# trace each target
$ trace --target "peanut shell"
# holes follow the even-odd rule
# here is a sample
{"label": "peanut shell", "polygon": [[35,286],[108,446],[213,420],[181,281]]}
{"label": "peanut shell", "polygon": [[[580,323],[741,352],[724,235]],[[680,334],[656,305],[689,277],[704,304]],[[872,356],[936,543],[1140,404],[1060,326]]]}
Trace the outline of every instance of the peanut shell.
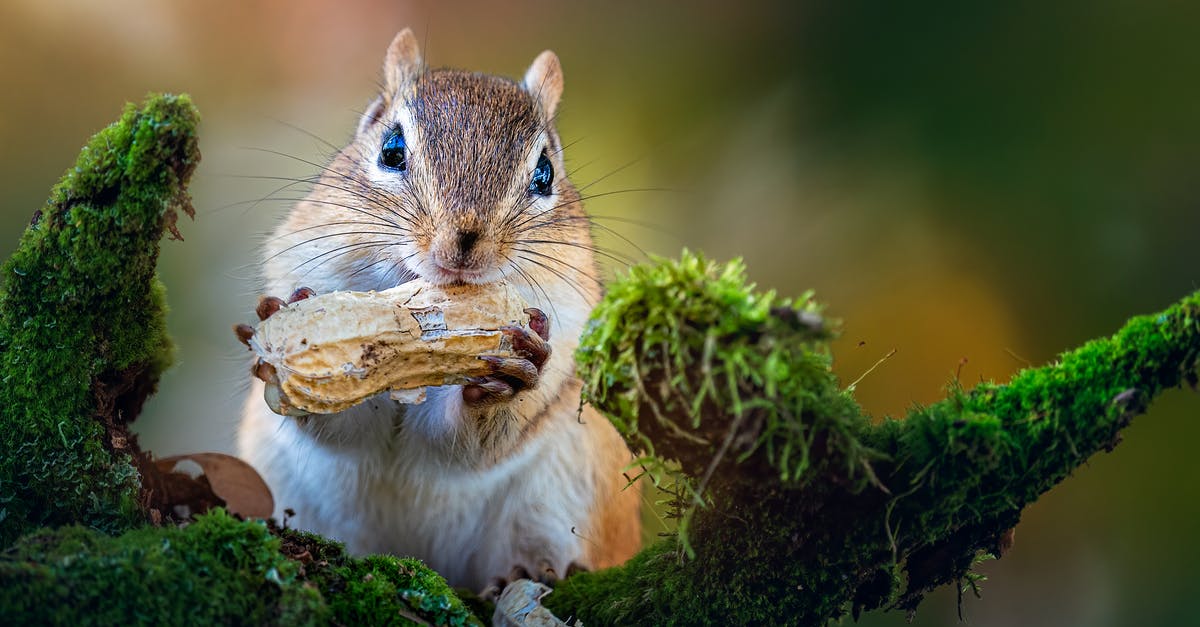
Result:
{"label": "peanut shell", "polygon": [[[380,392],[465,383],[469,378],[490,374],[489,364],[477,358],[482,355],[514,357],[509,337],[498,330],[505,325],[525,325],[527,304],[507,282],[437,286],[418,279],[381,292],[331,292],[289,304],[259,324],[249,343],[262,360],[275,367],[282,404],[310,413],[336,413]],[[419,392],[394,395],[398,398],[421,398]]]}

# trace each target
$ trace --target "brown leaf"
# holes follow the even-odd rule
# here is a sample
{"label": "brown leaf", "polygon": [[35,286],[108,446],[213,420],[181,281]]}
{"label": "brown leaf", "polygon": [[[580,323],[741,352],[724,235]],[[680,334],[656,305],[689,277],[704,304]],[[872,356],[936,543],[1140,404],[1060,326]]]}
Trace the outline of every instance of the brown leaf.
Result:
{"label": "brown leaf", "polygon": [[221,453],[209,452],[182,455],[159,459],[154,462],[162,473],[170,473],[180,461],[190,460],[200,466],[214,493],[226,502],[226,507],[230,512],[250,518],[266,518],[271,516],[274,508],[273,497],[268,487],[256,471],[248,464],[239,458]]}

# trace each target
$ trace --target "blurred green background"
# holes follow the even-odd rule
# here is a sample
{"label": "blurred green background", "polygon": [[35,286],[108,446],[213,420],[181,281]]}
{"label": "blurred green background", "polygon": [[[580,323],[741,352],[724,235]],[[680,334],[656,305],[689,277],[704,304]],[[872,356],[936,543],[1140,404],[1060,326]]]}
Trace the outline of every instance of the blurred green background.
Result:
{"label": "blurred green background", "polygon": [[[198,218],[181,226],[187,242],[166,242],[160,265],[172,306],[170,329],[180,345],[179,360],[137,424],[143,445],[162,455],[231,447],[247,366],[229,325],[250,319],[257,292],[254,250],[288,203],[258,202],[280,184],[247,176],[307,176],[315,167],[259,148],[320,162],[327,149],[296,127],[341,144],[374,91],[382,55],[394,32],[409,24],[424,41],[429,63],[518,76],[541,49],[556,49],[567,73],[560,123],[576,184],[611,194],[589,202],[599,220],[650,253],[673,255],[684,245],[720,259],[743,255],[758,284],[792,295],[812,287],[846,325],[835,356],[843,380],[851,381],[894,348],[899,352],[859,384],[859,398],[878,416],[937,399],[961,365],[961,380],[1004,379],[1027,363],[1036,364],[1200,286],[1200,6],[1191,2],[911,3],[419,2],[64,0],[5,0],[0,6],[0,255],[10,253],[21,230],[86,138],[149,90],[190,91],[204,115],[201,144],[205,156],[193,186]],[[1025,513],[1011,555],[985,566],[984,599],[964,601],[970,625],[1200,625],[1200,510],[1199,397],[1174,391],[1136,421],[1115,454],[1099,456]],[[955,593],[947,588],[922,605],[914,625],[956,624]],[[869,625],[902,625],[902,614],[865,616]],[[613,236],[603,244],[637,259],[642,253]]]}

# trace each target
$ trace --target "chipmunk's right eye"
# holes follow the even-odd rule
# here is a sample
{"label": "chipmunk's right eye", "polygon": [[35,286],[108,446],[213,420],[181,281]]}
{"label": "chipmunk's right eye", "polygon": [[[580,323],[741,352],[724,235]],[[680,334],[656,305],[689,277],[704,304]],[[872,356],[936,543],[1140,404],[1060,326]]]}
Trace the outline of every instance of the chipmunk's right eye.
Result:
{"label": "chipmunk's right eye", "polygon": [[386,136],[383,143],[379,159],[380,165],[385,168],[397,171],[404,171],[406,167],[405,153],[406,147],[406,143],[402,133],[399,129],[395,129]]}

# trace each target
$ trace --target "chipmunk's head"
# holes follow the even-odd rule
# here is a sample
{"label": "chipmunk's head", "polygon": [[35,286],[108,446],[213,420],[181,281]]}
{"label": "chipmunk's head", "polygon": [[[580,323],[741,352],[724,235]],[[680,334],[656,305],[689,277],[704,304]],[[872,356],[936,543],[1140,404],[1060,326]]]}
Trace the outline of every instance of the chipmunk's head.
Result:
{"label": "chipmunk's head", "polygon": [[385,254],[414,274],[436,283],[468,282],[485,283],[538,268],[555,267],[556,248],[575,244],[588,233],[575,190],[566,177],[559,138],[552,124],[564,84],[559,60],[550,50],[539,54],[520,82],[477,73],[425,69],[414,34],[406,28],[390,43],[383,69],[383,89],[363,115],[353,143],[344,156],[357,161],[355,170],[369,182],[375,202],[366,208],[383,231],[387,223],[396,226],[396,245]]}

